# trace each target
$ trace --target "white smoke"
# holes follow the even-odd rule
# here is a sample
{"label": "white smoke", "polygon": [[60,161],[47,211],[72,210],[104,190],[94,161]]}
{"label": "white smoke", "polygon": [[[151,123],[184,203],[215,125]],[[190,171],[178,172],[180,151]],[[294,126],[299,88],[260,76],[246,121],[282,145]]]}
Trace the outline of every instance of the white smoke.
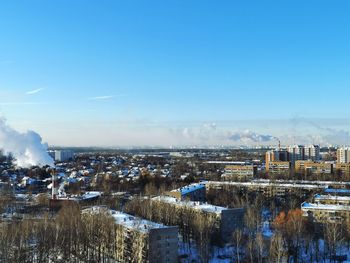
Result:
{"label": "white smoke", "polygon": [[259,134],[249,130],[246,130],[242,132],[236,132],[230,135],[229,138],[230,140],[235,141],[242,141],[259,142],[259,143],[272,141],[273,140],[278,140],[277,138],[271,135],[265,135]]}
{"label": "white smoke", "polygon": [[233,131],[226,129],[218,128],[214,122],[210,124],[205,124],[199,127],[191,127],[193,128],[185,127],[185,128],[173,131],[174,136],[176,136],[180,142],[189,144],[212,145],[219,144],[223,145],[244,143],[242,144],[253,144],[260,143],[262,144],[270,142],[277,142],[278,138],[272,135],[266,134],[260,134],[256,132],[249,130]]}
{"label": "white smoke", "polygon": [[48,155],[47,150],[47,144],[42,143],[42,139],[39,134],[33,131],[28,131],[25,133],[21,133],[8,126],[5,119],[0,118],[0,149],[2,149],[5,154],[12,154],[16,161],[16,165],[19,167],[28,168],[32,166],[43,166],[47,165],[52,166],[54,165],[52,158]]}

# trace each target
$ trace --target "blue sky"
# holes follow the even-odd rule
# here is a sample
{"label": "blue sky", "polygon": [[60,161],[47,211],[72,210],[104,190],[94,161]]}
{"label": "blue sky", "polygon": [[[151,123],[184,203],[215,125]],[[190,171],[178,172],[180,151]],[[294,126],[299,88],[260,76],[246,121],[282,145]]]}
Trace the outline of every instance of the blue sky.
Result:
{"label": "blue sky", "polygon": [[350,3],[346,1],[103,1],[34,1],[8,1],[0,4],[0,112],[14,128],[23,131],[30,129],[37,131],[50,145],[92,145],[115,146],[146,145],[257,144],[250,140],[234,141],[229,139],[232,133],[244,133],[248,130],[258,134],[269,134],[281,138],[286,143],[311,143],[350,144],[349,100],[350,96]]}

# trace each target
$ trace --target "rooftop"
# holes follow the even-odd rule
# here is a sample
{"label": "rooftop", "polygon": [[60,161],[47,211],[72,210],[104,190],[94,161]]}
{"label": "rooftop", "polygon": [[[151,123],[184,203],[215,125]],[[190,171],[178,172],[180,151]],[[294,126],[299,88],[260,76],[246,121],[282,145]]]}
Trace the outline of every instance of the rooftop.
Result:
{"label": "rooftop", "polygon": [[221,181],[211,181],[207,184],[212,185],[231,185],[249,187],[270,187],[289,188],[296,188],[313,189],[317,189],[324,188],[324,187],[314,184],[305,184],[285,183],[281,183],[270,181],[272,182],[259,182],[255,181],[251,182],[239,182]]}
{"label": "rooftop", "polygon": [[160,224],[147,220],[136,217],[133,216],[122,212],[113,210],[109,210],[105,207],[101,206],[94,206],[83,210],[83,213],[93,213],[106,212],[112,216],[117,224],[126,227],[126,228],[136,230],[144,233],[148,233],[151,229],[170,228],[169,227],[162,224]]}
{"label": "rooftop", "polygon": [[350,189],[338,189],[328,188],[324,190],[324,193],[331,194],[339,194],[350,195]]}
{"label": "rooftop", "polygon": [[333,200],[338,201],[336,200],[343,201],[350,201],[350,196],[339,196],[329,195],[315,194],[314,197],[315,199],[326,200]]}
{"label": "rooftop", "polygon": [[301,209],[304,210],[322,210],[339,211],[350,211],[350,206],[340,205],[333,205],[323,204],[319,204],[304,202],[303,204],[302,202]]}
{"label": "rooftop", "polygon": [[78,195],[62,196],[58,196],[57,199],[59,200],[63,200],[80,201],[85,201],[97,198],[101,196],[102,194],[101,192],[95,191],[89,191],[91,192],[86,192],[82,195]]}
{"label": "rooftop", "polygon": [[182,195],[184,195],[197,190],[201,189],[205,189],[205,184],[203,183],[193,183],[195,184],[191,184],[177,189],[170,191],[173,192],[181,192]]}
{"label": "rooftop", "polygon": [[177,199],[173,197],[165,196],[159,196],[152,198],[152,200],[164,202],[173,204],[179,206],[185,206],[189,207],[206,212],[211,213],[221,214],[222,211],[227,210],[228,210],[228,208],[217,206],[201,202],[191,201],[180,201]]}

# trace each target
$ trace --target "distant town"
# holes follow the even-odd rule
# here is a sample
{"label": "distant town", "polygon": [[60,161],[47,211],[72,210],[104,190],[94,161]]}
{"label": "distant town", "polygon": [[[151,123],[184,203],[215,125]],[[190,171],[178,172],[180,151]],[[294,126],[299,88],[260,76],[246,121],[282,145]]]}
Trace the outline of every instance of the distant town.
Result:
{"label": "distant town", "polygon": [[62,148],[48,150],[47,154],[54,160],[54,166],[32,166],[25,168],[18,167],[14,156],[2,154],[0,160],[1,257],[0,262],[20,262],[24,258],[32,262],[88,262],[140,262],[342,262],[350,259],[349,247],[350,241],[350,147],[321,147],[317,145],[295,145],[284,147],[279,146],[274,149],[255,148],[251,149],[135,149],[131,150]]}

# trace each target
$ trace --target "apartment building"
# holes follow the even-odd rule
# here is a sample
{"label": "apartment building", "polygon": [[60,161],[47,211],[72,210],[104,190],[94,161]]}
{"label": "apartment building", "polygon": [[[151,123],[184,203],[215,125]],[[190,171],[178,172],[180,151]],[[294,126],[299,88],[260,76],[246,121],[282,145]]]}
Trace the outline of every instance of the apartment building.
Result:
{"label": "apartment building", "polygon": [[305,147],[302,145],[292,145],[287,148],[288,156],[289,161],[293,163],[298,160],[304,160],[305,158]]}
{"label": "apartment building", "polygon": [[335,168],[336,172],[341,174],[345,174],[349,175],[350,173],[350,163],[341,163],[337,162],[335,166]]}
{"label": "apartment building", "polygon": [[68,161],[73,159],[74,158],[74,154],[73,151],[69,150],[56,150],[55,153],[55,161],[62,162]]}
{"label": "apartment building", "polygon": [[283,161],[288,161],[288,154],[286,150],[283,150],[277,149],[275,150],[267,151],[265,155],[265,159],[266,169],[267,171],[269,168],[269,166],[270,162]]}
{"label": "apartment building", "polygon": [[247,192],[247,191],[251,192],[260,193],[267,197],[284,197],[288,194],[292,192],[297,192],[301,195],[308,194],[312,191],[317,190],[323,190],[325,187],[325,185],[321,184],[306,183],[297,181],[291,181],[279,180],[275,181],[265,180],[253,180],[250,182],[235,182],[215,181],[211,181],[206,184],[207,191],[215,190],[234,191]]}
{"label": "apartment building", "polygon": [[298,160],[299,161],[295,161],[295,172],[299,173],[308,174],[331,174],[333,171],[333,164],[331,163],[310,161]]}
{"label": "apartment building", "polygon": [[308,218],[312,221],[318,223],[324,223],[329,222],[340,223],[350,218],[350,206],[346,205],[330,204],[312,203],[304,202],[301,206],[301,210],[303,211],[303,215]]}
{"label": "apartment building", "polygon": [[342,147],[338,149],[337,150],[337,163],[342,164],[350,163],[350,148],[346,147]]}
{"label": "apartment building", "polygon": [[205,183],[195,183],[170,191],[165,194],[176,198],[179,200],[201,201],[205,201],[206,194],[206,190]]}
{"label": "apartment building", "polygon": [[165,196],[158,196],[153,198],[152,197],[152,202],[159,202],[170,205],[179,209],[190,209],[194,213],[198,213],[204,215],[209,214],[215,218],[215,226],[222,240],[226,242],[230,241],[231,236],[233,231],[237,228],[242,228],[244,221],[244,208],[228,208],[216,206],[201,202],[187,201],[181,201],[173,197]]}
{"label": "apartment building", "polygon": [[256,167],[252,164],[243,164],[241,165],[228,165],[225,167],[225,171],[222,177],[228,179],[234,176],[236,176],[240,178],[253,178],[256,172]]}
{"label": "apartment building", "polygon": [[290,171],[290,162],[286,161],[270,161],[266,167],[266,171],[268,171],[270,173],[285,173]]}
{"label": "apartment building", "polygon": [[322,194],[315,194],[313,198],[312,203],[304,202],[301,206],[302,211],[304,212],[304,216],[315,222],[320,223],[332,222],[339,223],[346,221],[350,219],[350,190],[342,188],[325,188]]}
{"label": "apartment building", "polygon": [[309,145],[304,148],[304,159],[306,160],[310,160],[316,162],[320,160],[320,146],[318,145]]}
{"label": "apartment building", "polygon": [[313,198],[315,204],[320,204],[337,205],[341,205],[350,206],[350,196],[342,196],[327,194],[315,194]]}
{"label": "apartment building", "polygon": [[116,237],[117,243],[115,255],[115,259],[118,262],[135,262],[158,263],[178,263],[178,227],[167,226],[150,221],[138,218],[128,214],[113,210],[108,210],[104,207],[92,207],[83,210],[83,213],[95,213],[101,211],[107,212],[112,216],[115,221],[116,227]]}

